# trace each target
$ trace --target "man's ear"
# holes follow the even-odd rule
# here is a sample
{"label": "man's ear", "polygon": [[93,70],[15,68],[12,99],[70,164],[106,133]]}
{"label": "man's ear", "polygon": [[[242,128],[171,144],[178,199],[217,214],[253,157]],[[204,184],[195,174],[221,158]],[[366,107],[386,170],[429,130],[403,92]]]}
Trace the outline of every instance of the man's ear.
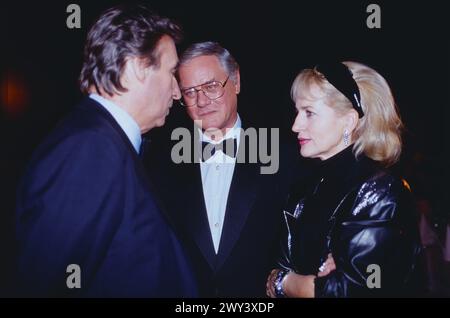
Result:
{"label": "man's ear", "polygon": [[146,67],[146,63],[145,62],[142,58],[134,57],[130,57],[126,59],[126,61],[124,67],[123,77],[124,83],[129,83],[136,80],[140,82],[143,82],[146,78],[149,67]]}
{"label": "man's ear", "polygon": [[235,86],[235,90],[236,94],[239,94],[240,92],[240,73],[238,69],[236,72],[235,78],[236,76]]}

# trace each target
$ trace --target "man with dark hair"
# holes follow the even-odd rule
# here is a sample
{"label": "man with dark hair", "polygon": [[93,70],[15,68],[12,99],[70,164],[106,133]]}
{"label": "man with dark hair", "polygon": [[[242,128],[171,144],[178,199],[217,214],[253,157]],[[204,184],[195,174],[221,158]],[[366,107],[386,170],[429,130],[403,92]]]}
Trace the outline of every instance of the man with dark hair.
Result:
{"label": "man with dark hair", "polygon": [[153,185],[146,177],[138,155],[141,147],[141,135],[153,128],[163,125],[174,99],[180,99],[180,92],[174,75],[178,61],[174,42],[180,35],[179,27],[165,18],[161,18],[142,6],[120,6],[108,10],[101,15],[88,34],[80,80],[82,92],[89,94],[40,146],[35,153],[18,190],[17,209],[17,235],[19,243],[18,284],[20,295],[28,296],[101,297],[196,297],[196,287],[191,270],[181,246],[170,225],[170,220],[155,197]]}

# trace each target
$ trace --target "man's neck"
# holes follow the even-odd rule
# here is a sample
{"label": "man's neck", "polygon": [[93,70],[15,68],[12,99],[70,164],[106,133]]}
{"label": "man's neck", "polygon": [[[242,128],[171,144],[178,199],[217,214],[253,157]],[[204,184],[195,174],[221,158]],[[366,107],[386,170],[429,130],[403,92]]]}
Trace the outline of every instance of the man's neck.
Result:
{"label": "man's neck", "polygon": [[210,129],[202,130],[203,136],[204,136],[211,140],[215,142],[219,142],[226,138],[227,134],[228,134],[235,129],[240,127],[240,125],[238,125],[239,117],[240,116],[236,116],[236,118],[232,126],[230,127],[225,127],[221,129]]}
{"label": "man's neck", "polygon": [[142,131],[142,125],[140,121],[139,120],[139,116],[133,112],[133,107],[130,106],[133,105],[133,102],[128,94],[121,94],[123,95],[116,94],[110,95],[104,92],[101,92],[93,91],[90,93],[95,93],[108,100],[115,104],[118,108],[119,107],[129,114],[138,125],[140,127],[141,133],[141,134],[146,133]]}
{"label": "man's neck", "polygon": [[221,129],[217,129],[203,130],[203,134],[210,139],[214,141],[220,141],[225,137],[226,133],[232,129],[234,128],[232,127],[228,127]]}

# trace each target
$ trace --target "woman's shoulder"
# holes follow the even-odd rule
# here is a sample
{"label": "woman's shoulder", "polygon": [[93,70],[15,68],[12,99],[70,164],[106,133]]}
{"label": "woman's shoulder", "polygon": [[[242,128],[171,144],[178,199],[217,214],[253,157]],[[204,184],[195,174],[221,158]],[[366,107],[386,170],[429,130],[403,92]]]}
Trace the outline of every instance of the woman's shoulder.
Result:
{"label": "woman's shoulder", "polygon": [[368,215],[388,217],[392,218],[396,214],[406,206],[409,211],[412,207],[412,196],[408,183],[400,176],[391,170],[372,165],[370,171],[366,170],[367,173],[357,187],[356,196],[352,211],[352,215],[358,215],[366,211]]}
{"label": "woman's shoulder", "polygon": [[366,163],[367,168],[365,169],[365,173],[361,176],[360,191],[364,192],[369,191],[374,191],[380,193],[393,194],[391,195],[402,193],[405,191],[410,192],[409,184],[396,172],[392,169],[384,168],[375,163],[376,162],[371,161],[370,163]]}
{"label": "woman's shoulder", "polygon": [[394,167],[386,168],[379,164],[378,162],[364,156],[363,156],[358,159],[355,171],[356,177],[356,184],[358,184],[362,190],[376,190],[381,191],[385,190],[388,191],[401,192],[409,189],[406,182]]}

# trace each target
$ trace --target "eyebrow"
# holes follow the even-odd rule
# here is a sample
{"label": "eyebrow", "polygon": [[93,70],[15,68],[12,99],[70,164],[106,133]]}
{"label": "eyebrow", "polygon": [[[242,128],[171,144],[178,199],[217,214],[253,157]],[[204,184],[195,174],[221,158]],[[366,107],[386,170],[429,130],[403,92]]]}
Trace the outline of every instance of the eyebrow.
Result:
{"label": "eyebrow", "polygon": [[212,82],[217,81],[213,78],[209,80],[198,85],[196,85],[189,87],[183,88],[185,87],[181,87],[181,90],[185,91],[186,90],[192,89],[196,87],[202,86],[206,84],[208,84]]}

